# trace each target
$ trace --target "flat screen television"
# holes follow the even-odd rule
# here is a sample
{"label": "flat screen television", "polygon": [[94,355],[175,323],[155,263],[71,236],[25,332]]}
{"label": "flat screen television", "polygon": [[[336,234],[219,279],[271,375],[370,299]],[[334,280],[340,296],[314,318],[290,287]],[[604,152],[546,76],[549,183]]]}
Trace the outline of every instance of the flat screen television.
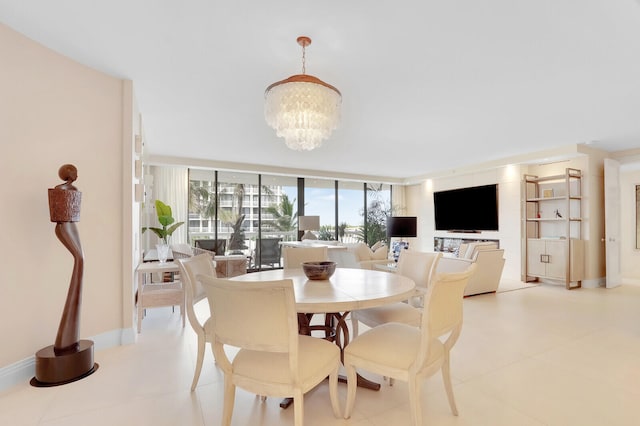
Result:
{"label": "flat screen television", "polygon": [[498,231],[498,184],[488,185],[471,187],[435,192],[434,195],[435,229],[454,232]]}

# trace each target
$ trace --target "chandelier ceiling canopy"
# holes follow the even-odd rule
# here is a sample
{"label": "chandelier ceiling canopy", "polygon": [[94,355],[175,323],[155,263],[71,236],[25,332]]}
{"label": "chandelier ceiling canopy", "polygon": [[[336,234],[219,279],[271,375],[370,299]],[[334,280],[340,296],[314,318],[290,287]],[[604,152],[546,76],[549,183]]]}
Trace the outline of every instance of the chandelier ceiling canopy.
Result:
{"label": "chandelier ceiling canopy", "polygon": [[311,150],[320,146],[323,140],[327,139],[338,125],[340,120],[341,94],[337,88],[313,76],[306,74],[305,54],[307,45],[311,44],[311,38],[301,35],[297,40],[298,44],[302,46],[302,74],[298,74],[272,84],[265,91],[265,118],[268,125],[276,130],[277,135],[284,138],[287,146],[295,150]]}

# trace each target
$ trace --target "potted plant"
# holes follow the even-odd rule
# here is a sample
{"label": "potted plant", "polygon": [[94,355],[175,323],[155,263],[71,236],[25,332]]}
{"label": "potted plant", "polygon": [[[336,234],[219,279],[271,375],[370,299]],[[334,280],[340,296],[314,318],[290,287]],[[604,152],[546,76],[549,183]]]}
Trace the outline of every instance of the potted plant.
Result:
{"label": "potted plant", "polygon": [[143,232],[149,229],[152,231],[161,239],[161,243],[156,245],[160,262],[166,261],[168,254],[168,248],[169,250],[168,242],[169,238],[177,228],[181,226],[184,222],[176,222],[172,215],[171,207],[159,200],[155,200],[155,205],[158,221],[163,228],[155,227],[147,227],[143,228]]}

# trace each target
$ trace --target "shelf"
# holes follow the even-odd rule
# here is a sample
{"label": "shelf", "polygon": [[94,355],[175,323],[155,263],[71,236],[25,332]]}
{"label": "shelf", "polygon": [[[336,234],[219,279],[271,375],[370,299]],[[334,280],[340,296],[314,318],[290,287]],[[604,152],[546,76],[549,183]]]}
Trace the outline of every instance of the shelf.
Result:
{"label": "shelf", "polygon": [[570,171],[566,174],[550,175],[551,176],[537,177],[527,176],[525,180],[526,182],[539,183],[543,182],[560,181],[565,181],[566,177],[570,178],[578,179],[582,177],[580,171],[576,169],[567,169]]}
{"label": "shelf", "polygon": [[553,197],[549,197],[529,198],[525,201],[528,202],[532,202],[551,201],[563,201],[568,199],[573,200],[580,200],[583,198],[580,196],[555,196]]}
{"label": "shelf", "polygon": [[562,222],[566,220],[571,221],[580,221],[583,219],[579,218],[571,218],[567,219],[563,218],[527,218],[524,220],[535,222]]}
{"label": "shelf", "polygon": [[[582,172],[578,169],[566,168],[564,173],[546,176],[524,175],[522,181],[522,195],[521,205],[523,214],[522,227],[522,277],[523,281],[543,279],[564,281],[567,289],[580,287],[583,273],[584,241],[581,240],[581,199]],[[576,286],[571,284],[578,282]]]}

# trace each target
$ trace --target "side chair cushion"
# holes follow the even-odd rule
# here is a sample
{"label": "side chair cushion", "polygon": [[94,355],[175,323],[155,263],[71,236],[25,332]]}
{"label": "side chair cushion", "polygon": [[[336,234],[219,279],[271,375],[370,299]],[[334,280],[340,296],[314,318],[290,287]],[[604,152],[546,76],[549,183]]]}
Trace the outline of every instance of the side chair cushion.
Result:
{"label": "side chair cushion", "polygon": [[[235,374],[246,377],[258,382],[292,384],[288,354],[241,349],[234,358],[232,363]],[[315,386],[323,375],[339,362],[340,352],[338,346],[326,340],[308,336],[300,335],[298,344],[299,368],[299,378],[303,389]]]}
{"label": "side chair cushion", "polygon": [[372,327],[378,326],[385,323],[396,322],[410,325],[415,327],[419,327],[421,322],[421,314],[419,310],[408,304],[403,302],[400,302],[381,306],[375,308],[358,310],[357,313],[358,320]]}
{"label": "side chair cushion", "polygon": [[[415,360],[421,339],[421,329],[404,324],[394,323],[387,323],[369,330],[355,338],[345,349],[345,357],[351,357],[381,365],[402,370],[407,370]],[[444,352],[444,345],[435,338],[429,346],[430,353],[427,362],[427,366],[433,360],[442,359]],[[356,365],[363,364],[356,361]],[[364,369],[368,367],[363,365]]]}

